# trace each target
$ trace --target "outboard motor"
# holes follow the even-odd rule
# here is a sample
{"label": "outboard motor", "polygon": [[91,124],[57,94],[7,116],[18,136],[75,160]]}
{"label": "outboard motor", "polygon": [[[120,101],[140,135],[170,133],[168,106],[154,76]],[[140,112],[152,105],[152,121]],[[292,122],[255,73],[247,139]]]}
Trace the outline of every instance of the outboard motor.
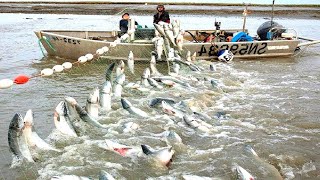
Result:
{"label": "outboard motor", "polygon": [[275,38],[281,37],[281,34],[286,31],[285,30],[283,26],[273,21],[268,21],[259,26],[257,33],[261,40],[271,40]]}

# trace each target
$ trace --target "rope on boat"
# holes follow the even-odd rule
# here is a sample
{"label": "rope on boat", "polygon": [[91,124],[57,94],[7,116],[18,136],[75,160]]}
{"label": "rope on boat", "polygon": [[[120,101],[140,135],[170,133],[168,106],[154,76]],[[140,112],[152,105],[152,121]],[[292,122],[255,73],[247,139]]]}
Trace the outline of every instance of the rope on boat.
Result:
{"label": "rope on boat", "polygon": [[41,44],[41,39],[38,39],[38,44],[43,56],[46,56],[44,52],[44,49],[42,45]]}
{"label": "rope on boat", "polygon": [[49,46],[51,50],[56,51],[56,50],[51,42],[44,36],[43,36],[38,40],[38,44],[43,55],[44,56],[46,57],[46,55],[45,55],[43,46],[41,44],[41,40],[44,40],[48,46]]}

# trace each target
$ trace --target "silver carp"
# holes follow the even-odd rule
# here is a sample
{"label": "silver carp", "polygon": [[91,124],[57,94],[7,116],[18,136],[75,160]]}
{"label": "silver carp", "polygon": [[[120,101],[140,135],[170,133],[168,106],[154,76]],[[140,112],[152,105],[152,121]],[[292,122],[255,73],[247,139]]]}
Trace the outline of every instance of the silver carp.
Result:
{"label": "silver carp", "polygon": [[185,115],[183,117],[184,122],[189,126],[194,129],[199,130],[203,132],[209,133],[210,132],[213,130],[213,126],[198,119],[196,119],[192,117]]}
{"label": "silver carp", "polygon": [[47,143],[42,139],[40,138],[38,134],[34,131],[33,114],[32,110],[31,109],[27,111],[25,116],[23,120],[24,125],[22,133],[23,133],[26,141],[29,147],[36,148],[34,147],[44,150],[51,150],[59,152],[61,151],[57,149]]}
{"label": "silver carp", "polygon": [[164,31],[163,25],[157,24],[155,23],[153,24],[155,28],[162,36],[166,36],[165,32]]}
{"label": "silver carp", "polygon": [[103,111],[110,111],[111,109],[111,100],[112,86],[110,81],[107,81],[103,84],[101,92],[100,105]]}
{"label": "silver carp", "polygon": [[237,178],[243,180],[254,180],[255,178],[246,170],[237,164],[234,164],[234,167],[236,171]]}
{"label": "silver carp", "polygon": [[146,68],[144,71],[142,76],[141,77],[141,85],[145,87],[149,87],[150,85],[147,79],[150,78],[151,74],[150,72],[150,68]]}
{"label": "silver carp", "polygon": [[74,98],[70,97],[66,97],[65,100],[67,104],[69,104],[68,108],[73,108],[77,113],[78,117],[83,121],[93,126],[100,128],[106,128],[106,126],[101,124],[95,119],[86,112],[77,102]]}
{"label": "silver carp", "polygon": [[183,118],[184,114],[183,112],[177,109],[170,105],[165,101],[160,102],[162,103],[162,110],[167,114],[181,118]]}
{"label": "silver carp", "polygon": [[148,114],[145,112],[133,106],[132,105],[127,99],[123,98],[121,98],[121,103],[123,108],[126,110],[131,114],[136,115],[142,117],[148,117]]}
{"label": "silver carp", "polygon": [[175,102],[175,100],[171,98],[167,98],[157,97],[158,98],[154,98],[149,101],[149,106],[151,107],[155,107],[160,104],[163,102],[161,101],[164,101],[168,103],[169,104],[174,104]]}
{"label": "silver carp", "polygon": [[54,116],[54,122],[55,126],[60,132],[69,136],[76,137],[78,137],[77,132],[76,134],[75,128],[72,123],[70,118],[68,110],[64,101],[61,101],[57,106],[55,109]]}
{"label": "silver carp", "polygon": [[105,146],[101,147],[107,150],[109,150],[121,155],[121,156],[126,157],[133,157],[140,156],[142,153],[142,151],[140,147],[127,146],[127,145],[120,144],[116,142],[109,140],[105,140]]}
{"label": "silver carp", "polygon": [[127,60],[128,67],[131,73],[134,74],[134,56],[132,51],[130,51],[128,57],[128,62]]}
{"label": "silver carp", "polygon": [[89,95],[87,99],[86,106],[86,108],[85,108],[88,114],[90,114],[92,117],[97,118],[99,117],[99,110],[100,104],[99,106],[100,98],[100,92],[98,87],[96,87]]}
{"label": "silver carp", "polygon": [[176,38],[178,35],[180,31],[180,24],[179,20],[176,19],[172,21],[171,24],[172,24],[173,36]]}
{"label": "silver carp", "polygon": [[109,65],[106,70],[105,77],[106,75],[106,81],[108,81],[112,82],[112,73],[115,66],[115,62],[114,62],[110,64]]}
{"label": "silver carp", "polygon": [[179,51],[181,52],[183,49],[184,38],[182,34],[180,32],[176,37],[175,41]]}
{"label": "silver carp", "polygon": [[149,84],[154,87],[159,89],[163,89],[163,86],[162,86],[156,81],[152,78],[147,78]]}
{"label": "silver carp", "polygon": [[23,137],[22,129],[24,128],[23,121],[21,114],[16,113],[10,123],[8,133],[8,140],[10,151],[13,153],[14,157],[18,159],[19,160],[23,160],[24,158],[29,162],[34,162],[34,160],[29,149],[24,136]]}
{"label": "silver carp", "polygon": [[150,63],[150,67],[151,75],[153,76],[157,76],[161,75],[161,72],[160,74],[156,67],[156,60],[154,55],[152,55],[151,58]]}
{"label": "silver carp", "polygon": [[253,155],[253,160],[255,160],[259,166],[259,169],[261,169],[265,172],[262,173],[266,176],[263,178],[267,178],[275,180],[281,180],[283,179],[281,175],[277,169],[272,165],[260,158],[258,155],[250,145],[245,145],[245,149],[252,157]]}
{"label": "silver carp", "polygon": [[158,77],[153,77],[153,79],[155,79],[157,81],[169,80],[181,85],[187,87],[191,87],[189,83],[184,82],[180,80],[170,76],[156,76]]}
{"label": "silver carp", "polygon": [[119,75],[124,73],[124,69],[125,65],[123,61],[121,60],[117,66],[116,69],[116,77],[119,76]]}
{"label": "silver carp", "polygon": [[161,165],[165,166],[169,166],[172,161],[172,157],[174,153],[174,151],[172,147],[168,147],[162,148],[158,150],[151,150],[151,148],[146,145],[141,145],[141,146],[143,153],[147,155],[148,156],[150,156],[160,163]]}
{"label": "silver carp", "polygon": [[190,63],[191,59],[191,52],[188,50],[186,57],[186,61],[189,61]]}
{"label": "silver carp", "polygon": [[168,38],[173,45],[173,46],[177,46],[175,42],[175,38],[173,34],[172,27],[171,29],[170,24],[164,24],[164,30],[166,37],[167,38]]}
{"label": "silver carp", "polygon": [[117,97],[121,97],[122,95],[122,89],[123,89],[122,87],[125,80],[125,74],[120,74],[122,75],[118,76],[114,82],[113,91],[114,89],[114,96]]}
{"label": "silver carp", "polygon": [[196,53],[195,51],[191,57],[191,61],[196,61],[196,59],[197,51]]}
{"label": "silver carp", "polygon": [[166,139],[167,142],[172,145],[177,144],[183,144],[182,139],[177,133],[171,130],[166,130],[168,131],[164,131],[163,134]]}
{"label": "silver carp", "polygon": [[162,58],[163,51],[164,39],[161,37],[156,37],[152,39],[152,42],[154,42],[156,52],[157,56],[157,60],[160,61]]}

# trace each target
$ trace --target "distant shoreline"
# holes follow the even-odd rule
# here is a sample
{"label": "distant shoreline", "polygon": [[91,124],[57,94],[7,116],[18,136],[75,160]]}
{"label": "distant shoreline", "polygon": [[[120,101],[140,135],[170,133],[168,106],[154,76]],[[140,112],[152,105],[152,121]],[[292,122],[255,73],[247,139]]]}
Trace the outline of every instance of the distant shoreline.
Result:
{"label": "distant shoreline", "polygon": [[[105,1],[104,2],[100,1],[76,1],[78,2],[72,1],[0,1],[0,4],[9,4],[7,3],[14,4],[33,4],[37,3],[42,4],[125,4],[123,5],[129,4],[133,4],[144,5],[142,4],[155,5],[161,4],[168,5],[186,5],[207,6],[244,6],[244,4],[240,3],[200,3],[194,2],[190,3],[180,2],[160,2],[162,1],[156,2],[158,1],[143,3],[145,2],[135,2],[129,1],[125,2],[125,1],[121,2]],[[277,4],[274,6],[281,7],[303,7],[316,8],[320,8],[320,4]],[[271,4],[250,4],[250,6],[270,7],[273,5]]]}
{"label": "distant shoreline", "polygon": [[[124,3],[98,2],[95,3],[91,2],[58,2],[52,3],[48,2],[36,3],[25,2],[21,3],[15,2],[11,3],[5,2],[0,2],[0,13],[15,13],[38,14],[73,14],[96,15],[114,15],[122,12],[123,11],[134,14],[139,15],[153,14],[157,3]],[[242,16],[244,8],[244,4],[192,4],[180,3],[170,4],[164,3],[170,14],[196,14],[194,15],[208,14],[224,16]],[[274,13],[276,17],[295,18],[301,18],[320,19],[320,5],[300,5],[296,6],[292,5],[276,5]],[[252,13],[248,15],[250,16],[271,17],[271,5],[254,5],[249,5],[248,8]]]}

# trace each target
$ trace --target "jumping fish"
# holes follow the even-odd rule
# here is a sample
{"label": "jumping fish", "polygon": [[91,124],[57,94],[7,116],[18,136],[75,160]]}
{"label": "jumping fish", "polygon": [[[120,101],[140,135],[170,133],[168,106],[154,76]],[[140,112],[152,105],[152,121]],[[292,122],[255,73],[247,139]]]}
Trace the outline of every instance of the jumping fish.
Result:
{"label": "jumping fish", "polygon": [[206,114],[198,112],[195,112],[194,110],[193,114],[199,117],[201,120],[208,121],[212,120],[212,118]]}
{"label": "jumping fish", "polygon": [[128,66],[128,67],[131,73],[134,74],[134,56],[132,51],[130,51],[128,57],[128,62],[127,60]]}
{"label": "jumping fish", "polygon": [[125,65],[123,61],[121,60],[117,66],[116,69],[116,77],[119,76],[119,75],[124,73],[124,69]]}
{"label": "jumping fish", "polygon": [[62,133],[73,137],[77,137],[78,136],[72,123],[71,122],[66,105],[64,101],[61,101],[57,106],[55,109],[54,116],[54,123],[56,128]]}
{"label": "jumping fish", "polygon": [[156,81],[152,78],[147,78],[149,84],[154,87],[159,89],[163,89],[163,86],[162,86]]}
{"label": "jumping fish", "polygon": [[106,146],[103,147],[103,148],[117,153],[118,154],[122,155],[120,156],[128,157],[139,156],[142,152],[141,148],[137,147],[129,146],[121,144],[118,143],[110,140],[105,140]]}
{"label": "jumping fish", "polygon": [[198,119],[195,119],[189,116],[185,115],[183,117],[184,122],[189,126],[194,129],[197,129],[203,132],[206,132],[207,133],[213,130],[213,126]]}
{"label": "jumping fish", "polygon": [[183,35],[179,33],[176,37],[175,41],[179,51],[181,52],[183,49],[183,43],[184,39]]}
{"label": "jumping fish", "polygon": [[125,133],[129,132],[133,132],[133,131],[138,129],[139,127],[139,125],[133,122],[129,122],[127,123],[126,123],[122,126],[124,127],[123,132]]}
{"label": "jumping fish", "polygon": [[183,144],[182,139],[177,133],[171,130],[166,130],[168,131],[164,131],[163,134],[166,139],[167,142],[172,145],[175,144]]}
{"label": "jumping fish", "polygon": [[186,60],[190,62],[191,60],[191,53],[188,49],[188,51],[186,55]]}
{"label": "jumping fish", "polygon": [[22,131],[23,127],[23,119],[21,115],[17,113],[16,113],[10,123],[8,133],[8,141],[10,149],[16,159],[21,160],[24,158],[28,161],[30,162],[34,162],[31,153],[29,149]]}
{"label": "jumping fish", "polygon": [[175,102],[175,100],[171,98],[167,98],[157,97],[158,98],[154,98],[149,101],[149,105],[150,107],[154,107],[157,106],[157,105],[162,103],[162,101],[164,101],[169,104],[174,104]]}
{"label": "jumping fish", "polygon": [[108,65],[110,66],[107,67],[105,75],[106,75],[106,81],[108,81],[112,82],[112,73],[115,66],[115,62],[112,63]]}
{"label": "jumping fish", "polygon": [[196,60],[197,51],[196,53],[195,51],[191,57],[191,60],[194,61]]}
{"label": "jumping fish", "polygon": [[255,161],[259,164],[259,168],[263,169],[264,171],[265,178],[269,178],[275,180],[281,180],[283,179],[281,175],[277,169],[272,165],[268,163],[259,157],[258,155],[250,145],[246,145],[245,147],[246,151],[250,153],[253,157]]}
{"label": "jumping fish", "polygon": [[30,110],[28,110],[23,120],[24,125],[22,133],[24,134],[26,141],[29,147],[33,148],[35,147],[44,150],[51,150],[59,152],[61,151],[53,147],[47,143],[42,139],[39,136],[34,130],[33,115],[31,108]]}
{"label": "jumping fish", "polygon": [[234,166],[236,170],[236,172],[238,179],[245,180],[254,180],[255,178],[246,170],[237,164],[234,164]]}
{"label": "jumping fish", "polygon": [[155,23],[153,24],[155,28],[162,36],[166,36],[165,33],[163,26],[164,25],[157,24]]}
{"label": "jumping fish", "polygon": [[131,114],[136,115],[142,117],[148,117],[148,114],[140,109],[137,108],[133,106],[132,105],[129,101],[124,98],[121,98],[121,103],[123,108],[126,110]]}
{"label": "jumping fish", "polygon": [[150,72],[150,68],[146,68],[144,71],[142,76],[141,77],[141,84],[145,87],[149,87],[150,85],[147,79],[150,78],[151,73]]}
{"label": "jumping fish", "polygon": [[99,176],[99,180],[115,180],[113,176],[107,172],[103,170],[101,170]]}
{"label": "jumping fish", "polygon": [[190,84],[187,83],[173,77],[169,76],[156,76],[158,77],[153,77],[153,79],[155,79],[157,81],[169,80],[181,85],[187,87],[191,87]]}
{"label": "jumping fish", "polygon": [[103,86],[101,92],[100,104],[103,111],[110,111],[111,109],[111,100],[112,86],[110,81],[106,81]]}
{"label": "jumping fish", "polygon": [[149,156],[151,156],[156,160],[162,165],[165,166],[169,166],[172,161],[172,157],[174,153],[174,151],[172,147],[167,147],[157,150],[151,150],[148,146],[144,145],[141,145],[141,146],[143,153]]}
{"label": "jumping fish", "polygon": [[117,97],[121,97],[122,95],[122,86],[125,80],[125,74],[120,74],[122,75],[118,76],[114,82],[114,86],[113,88],[114,92],[114,96]]}
{"label": "jumping fish", "polygon": [[164,31],[166,36],[170,41],[173,45],[173,46],[177,46],[175,42],[175,37],[174,37],[172,29],[170,28],[170,24],[164,24]]}
{"label": "jumping fish", "polygon": [[174,20],[170,23],[172,24],[173,36],[176,38],[178,35],[180,31],[180,24],[179,20]]}
{"label": "jumping fish", "polygon": [[78,104],[74,98],[70,97],[66,97],[65,100],[70,106],[66,106],[74,109],[76,109],[75,110],[80,118],[82,120],[93,126],[100,128],[105,128],[107,127],[101,124],[97,121],[90,115]]}
{"label": "jumping fish", "polygon": [[87,99],[85,111],[86,109],[87,113],[91,115],[92,117],[97,118],[99,117],[99,105],[100,107],[99,103],[100,99],[99,95],[100,92],[98,87],[96,87],[89,95]]}
{"label": "jumping fish", "polygon": [[163,51],[164,39],[161,37],[156,37],[151,40],[154,42],[157,58],[157,59],[159,62],[162,58]]}
{"label": "jumping fish", "polygon": [[167,59],[169,61],[173,61],[175,58],[176,60],[174,50],[173,48],[170,48],[168,52]]}
{"label": "jumping fish", "polygon": [[156,66],[156,60],[154,55],[151,56],[150,65],[151,75],[153,76],[157,76],[161,75],[157,69]]}
{"label": "jumping fish", "polygon": [[181,118],[183,118],[184,114],[183,112],[177,109],[170,105],[165,101],[160,102],[162,103],[162,110],[167,114]]}

